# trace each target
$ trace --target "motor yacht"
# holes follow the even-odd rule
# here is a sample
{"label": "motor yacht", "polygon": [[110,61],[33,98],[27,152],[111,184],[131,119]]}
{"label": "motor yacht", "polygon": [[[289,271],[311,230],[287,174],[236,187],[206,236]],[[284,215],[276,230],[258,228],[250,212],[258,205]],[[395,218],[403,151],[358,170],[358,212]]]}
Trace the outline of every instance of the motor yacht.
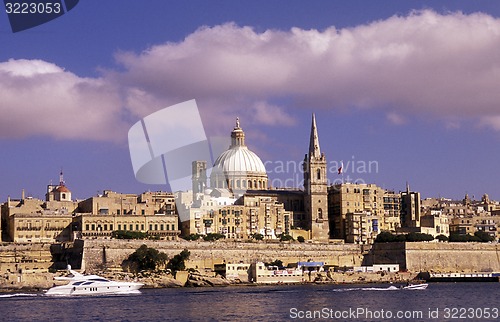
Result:
{"label": "motor yacht", "polygon": [[64,277],[55,277],[54,280],[66,280],[70,282],[67,285],[55,286],[49,289],[45,294],[51,296],[91,295],[122,294],[140,294],[139,290],[143,285],[142,283],[132,282],[112,281],[96,275],[84,275],[77,272],[68,267],[68,270],[72,276]]}

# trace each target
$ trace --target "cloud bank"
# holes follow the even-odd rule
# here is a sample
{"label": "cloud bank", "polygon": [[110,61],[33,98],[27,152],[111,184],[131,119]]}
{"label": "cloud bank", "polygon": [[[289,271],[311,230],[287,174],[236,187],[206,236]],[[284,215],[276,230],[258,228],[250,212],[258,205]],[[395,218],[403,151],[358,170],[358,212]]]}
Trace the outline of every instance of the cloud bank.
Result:
{"label": "cloud bank", "polygon": [[[78,127],[73,128],[73,136],[92,139],[122,125],[121,113],[139,118],[163,107],[193,98],[197,99],[201,108],[211,111],[204,116],[217,124],[233,122],[234,114],[247,115],[251,122],[273,126],[292,126],[296,120],[286,112],[288,107],[318,109],[379,109],[393,124],[403,124],[414,116],[442,120],[444,124],[466,120],[500,132],[500,60],[500,20],[486,14],[439,13],[425,10],[345,29],[306,30],[295,27],[288,31],[272,30],[257,32],[251,27],[241,27],[231,23],[198,29],[180,42],[156,45],[140,53],[122,52],[115,56],[124,71],[108,70],[98,79],[81,78],[52,64],[39,61],[8,61],[0,64],[0,111],[16,116],[17,129],[10,129],[3,124],[0,134],[14,133],[58,135],[53,126],[66,119],[59,116],[50,121],[51,125],[26,126],[25,116],[34,112],[41,120],[46,120],[45,114],[56,115],[64,110],[80,120],[90,120],[89,129],[104,128],[90,133]],[[230,120],[219,117],[230,112]]]}
{"label": "cloud bank", "polygon": [[122,135],[126,135],[127,127],[121,119],[121,101],[114,85],[103,79],[82,78],[53,64],[38,60],[26,60],[20,59],[0,63],[0,112],[2,116],[0,120],[0,138],[20,138],[39,135],[49,136],[58,139],[83,139],[109,141],[120,141]]}

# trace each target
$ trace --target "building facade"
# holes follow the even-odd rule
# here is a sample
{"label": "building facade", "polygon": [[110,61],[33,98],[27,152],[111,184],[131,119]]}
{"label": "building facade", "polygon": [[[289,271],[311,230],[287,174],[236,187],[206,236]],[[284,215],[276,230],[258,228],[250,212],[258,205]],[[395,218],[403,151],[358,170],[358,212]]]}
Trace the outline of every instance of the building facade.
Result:
{"label": "building facade", "polygon": [[372,225],[372,231],[376,233],[380,232],[380,223],[382,223],[385,215],[384,200],[385,190],[373,184],[342,183],[336,185],[330,186],[328,190],[329,206],[329,211],[331,215],[331,225],[330,229],[333,238],[346,240],[347,236],[347,214],[353,214],[348,218],[359,218],[363,213],[365,217],[371,217],[370,222]]}
{"label": "building facade", "polygon": [[73,229],[77,234],[77,238],[111,238],[113,231],[125,231],[146,233],[157,238],[167,240],[176,240],[180,232],[178,220],[178,215],[176,214],[175,199],[173,193],[159,192],[146,192],[139,195],[117,193],[109,190],[105,190],[102,195],[95,196],[87,199],[79,203],[78,212],[75,216],[73,225]]}
{"label": "building facade", "polygon": [[257,234],[263,235],[265,239],[278,239],[284,234],[325,241],[329,239],[329,226],[326,157],[320,150],[316,120],[313,114],[312,119],[309,150],[304,159],[304,190],[294,189],[273,189],[268,187],[268,178],[264,164],[257,155],[248,149],[245,142],[245,135],[238,118],[231,134],[231,144],[228,150],[222,153],[216,160],[210,176],[210,187],[206,183],[206,161],[196,160],[192,162],[192,197],[187,193],[179,193],[177,196],[184,213],[189,213],[189,217],[182,220],[181,226],[183,235],[196,234],[221,233],[227,238],[246,239]]}

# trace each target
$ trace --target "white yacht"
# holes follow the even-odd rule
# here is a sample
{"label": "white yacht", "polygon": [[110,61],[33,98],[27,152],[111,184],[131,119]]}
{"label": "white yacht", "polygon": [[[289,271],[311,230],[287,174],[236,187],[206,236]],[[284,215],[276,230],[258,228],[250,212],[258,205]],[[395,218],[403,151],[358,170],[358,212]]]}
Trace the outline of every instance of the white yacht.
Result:
{"label": "white yacht", "polygon": [[139,290],[143,285],[142,283],[132,282],[124,282],[112,281],[96,275],[84,275],[72,270],[68,265],[68,271],[73,275],[70,277],[55,277],[56,280],[66,280],[70,282],[67,285],[55,286],[49,289],[45,294],[51,296],[87,295],[125,294],[140,294]]}

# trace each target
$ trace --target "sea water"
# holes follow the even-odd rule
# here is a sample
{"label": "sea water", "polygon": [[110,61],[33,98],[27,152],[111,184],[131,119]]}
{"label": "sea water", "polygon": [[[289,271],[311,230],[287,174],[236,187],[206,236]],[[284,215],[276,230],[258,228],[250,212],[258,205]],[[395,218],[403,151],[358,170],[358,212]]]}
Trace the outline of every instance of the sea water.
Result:
{"label": "sea water", "polygon": [[74,297],[49,297],[39,293],[22,293],[0,294],[0,321],[275,321],[296,320],[301,321],[314,320],[351,321],[489,321],[500,320],[499,283],[433,283],[425,290],[401,290],[390,285],[292,285],[203,288],[143,289],[139,295],[86,296]]}

